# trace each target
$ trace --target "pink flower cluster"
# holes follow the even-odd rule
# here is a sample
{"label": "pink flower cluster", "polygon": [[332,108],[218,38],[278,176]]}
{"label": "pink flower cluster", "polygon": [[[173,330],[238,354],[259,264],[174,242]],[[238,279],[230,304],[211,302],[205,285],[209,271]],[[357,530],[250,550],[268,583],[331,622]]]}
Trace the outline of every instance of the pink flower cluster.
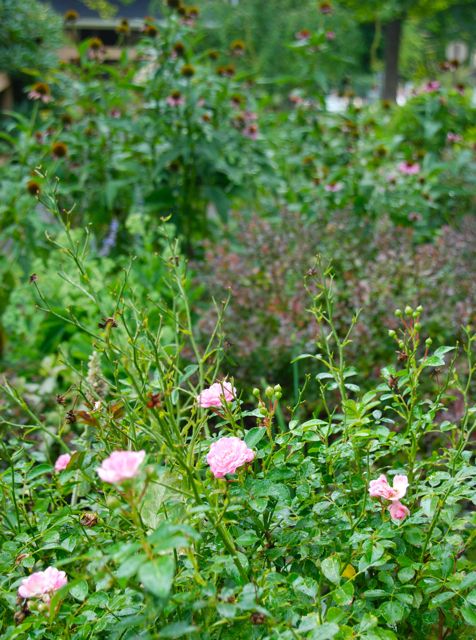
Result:
{"label": "pink flower cluster", "polygon": [[408,485],[408,478],[404,475],[396,475],[393,482],[393,488],[388,482],[385,475],[381,474],[376,480],[372,480],[369,484],[369,493],[371,497],[376,497],[391,501],[388,509],[393,520],[404,520],[410,513],[409,509],[399,501],[405,496]]}
{"label": "pink flower cluster", "polygon": [[60,571],[54,567],[49,567],[44,571],[35,572],[23,580],[18,590],[18,595],[23,598],[41,597],[45,602],[49,602],[51,594],[67,584],[68,580],[64,571]]}
{"label": "pink flower cluster", "polygon": [[203,390],[197,397],[197,402],[200,407],[204,408],[219,407],[223,406],[223,400],[228,403],[233,401],[236,397],[236,390],[231,383],[227,381],[217,382],[213,384],[208,388]]}
{"label": "pink flower cluster", "polygon": [[398,165],[398,167],[399,171],[404,174],[409,175],[415,175],[419,173],[420,171],[420,167],[419,163],[403,162]]}
{"label": "pink flower cluster", "polygon": [[96,470],[100,478],[105,482],[112,484],[119,484],[126,480],[133,478],[138,474],[140,466],[144,460],[146,453],[142,450],[137,452],[131,451],[113,451],[110,456],[103,461],[100,467]]}
{"label": "pink flower cluster", "polygon": [[252,462],[255,456],[253,450],[249,449],[244,441],[237,437],[224,437],[211,444],[207,457],[207,461],[213,474],[217,478],[222,478],[227,474],[235,473],[236,469],[247,463]]}

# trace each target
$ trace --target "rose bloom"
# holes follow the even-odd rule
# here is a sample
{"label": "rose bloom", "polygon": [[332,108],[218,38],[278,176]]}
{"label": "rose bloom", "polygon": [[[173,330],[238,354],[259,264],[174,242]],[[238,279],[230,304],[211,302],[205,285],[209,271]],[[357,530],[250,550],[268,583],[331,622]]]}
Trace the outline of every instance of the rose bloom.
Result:
{"label": "rose bloom", "polygon": [[403,162],[398,165],[398,167],[399,171],[407,175],[413,175],[418,174],[420,170],[420,165],[417,163]]}
{"label": "rose bloom", "polygon": [[44,571],[35,572],[23,580],[18,590],[18,595],[23,598],[41,597],[48,603],[52,593],[67,584],[68,580],[64,571],[60,571],[53,567],[49,567]]}
{"label": "rose bloom", "polygon": [[227,474],[235,473],[236,469],[241,466],[252,461],[255,456],[254,452],[247,447],[246,443],[237,437],[223,437],[211,445],[207,457],[207,461],[213,474],[217,478],[222,478]]}
{"label": "rose bloom", "polygon": [[134,477],[138,474],[139,468],[145,457],[145,451],[142,450],[137,452],[131,451],[115,451],[107,458],[103,461],[100,467],[96,470],[100,478],[105,482],[112,484],[118,484]]}
{"label": "rose bloom", "polygon": [[403,520],[411,514],[408,508],[400,502],[401,501],[396,500],[389,505],[388,509],[393,520]]}
{"label": "rose bloom", "polygon": [[380,497],[386,499],[386,500],[397,501],[405,495],[408,485],[408,478],[404,475],[396,475],[393,482],[393,487],[389,485],[385,475],[381,474],[377,480],[372,480],[369,484],[369,493],[371,497]]}
{"label": "rose bloom", "polygon": [[69,464],[69,463],[71,459],[71,455],[67,453],[59,456],[56,461],[54,467],[54,471],[59,472],[65,470]]}
{"label": "rose bloom", "polygon": [[219,407],[223,406],[223,399],[227,402],[232,402],[236,396],[236,390],[230,382],[225,381],[221,382],[217,382],[211,385],[208,389],[204,389],[197,397],[197,402],[200,407],[204,408],[215,407]]}

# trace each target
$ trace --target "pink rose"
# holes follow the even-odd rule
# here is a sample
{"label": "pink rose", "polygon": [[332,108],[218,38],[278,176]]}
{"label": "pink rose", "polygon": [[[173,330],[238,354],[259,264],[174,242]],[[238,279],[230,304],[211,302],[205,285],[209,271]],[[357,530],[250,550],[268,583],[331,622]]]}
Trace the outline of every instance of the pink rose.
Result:
{"label": "pink rose", "polygon": [[207,457],[207,461],[213,474],[217,478],[222,478],[227,474],[235,473],[237,468],[253,460],[255,456],[254,452],[247,447],[246,443],[237,437],[223,437],[211,445]]}
{"label": "pink rose", "polygon": [[145,457],[145,451],[142,450],[137,452],[131,451],[115,451],[107,458],[103,461],[100,467],[96,470],[100,478],[105,482],[112,484],[117,484],[134,477],[138,474],[139,468]]}
{"label": "pink rose", "polygon": [[54,467],[54,471],[59,472],[65,470],[69,464],[71,459],[71,455],[67,453],[59,456],[56,461]]}
{"label": "pink rose", "polygon": [[236,390],[230,382],[225,381],[212,384],[208,389],[204,389],[197,397],[197,402],[199,406],[204,408],[215,407],[219,407],[223,406],[223,399],[227,402],[232,402],[236,396]]}
{"label": "pink rose", "polygon": [[389,485],[385,475],[381,474],[377,480],[372,480],[369,484],[369,493],[371,497],[380,497],[386,499],[386,500],[397,501],[405,495],[408,485],[408,478],[404,475],[396,475],[393,482],[393,487]]}
{"label": "pink rose", "polygon": [[393,520],[403,520],[411,514],[408,508],[399,501],[395,500],[389,505],[388,509]]}
{"label": "pink rose", "polygon": [[49,567],[44,571],[35,572],[28,577],[23,579],[18,591],[19,596],[23,598],[43,597],[46,602],[49,602],[50,594],[67,584],[68,580],[64,571],[60,571],[53,567]]}
{"label": "pink rose", "polygon": [[398,165],[398,167],[399,171],[407,175],[413,175],[418,174],[420,170],[420,165],[417,163],[403,162]]}

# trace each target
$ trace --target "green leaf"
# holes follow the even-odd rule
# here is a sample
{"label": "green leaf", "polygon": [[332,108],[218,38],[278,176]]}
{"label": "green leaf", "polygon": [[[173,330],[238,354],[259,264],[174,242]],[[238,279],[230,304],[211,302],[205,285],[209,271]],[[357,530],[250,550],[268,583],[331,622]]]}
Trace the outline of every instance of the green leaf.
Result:
{"label": "green leaf", "polygon": [[84,580],[72,584],[69,590],[70,594],[76,599],[80,601],[84,601],[88,593],[88,583]]}
{"label": "green leaf", "polygon": [[256,446],[264,436],[266,433],[266,429],[262,427],[256,427],[249,430],[246,434],[244,439],[246,444],[250,449]]}
{"label": "green leaf", "polygon": [[169,624],[160,630],[160,638],[173,639],[182,637],[187,634],[193,633],[197,631],[197,627],[188,623],[184,621]]}
{"label": "green leaf", "polygon": [[402,569],[397,574],[400,581],[400,582],[405,583],[409,582],[413,577],[415,575],[415,571],[410,567],[406,567]]}
{"label": "green leaf", "polygon": [[461,609],[461,613],[464,619],[468,624],[472,626],[476,626],[476,613],[475,608],[469,605],[464,605]]}
{"label": "green leaf", "polygon": [[359,625],[359,631],[363,632],[367,631],[377,626],[378,622],[378,618],[370,613],[365,613],[363,616]]}
{"label": "green leaf", "polygon": [[154,560],[148,562],[140,567],[138,574],[139,579],[143,584],[145,589],[157,597],[162,598],[166,598],[171,590],[175,568],[175,563],[172,556],[162,556]]}
{"label": "green leaf", "polygon": [[310,637],[313,640],[330,640],[336,636],[339,631],[339,626],[334,623],[325,623],[320,625],[314,629]]}
{"label": "green leaf", "polygon": [[395,601],[389,601],[381,605],[380,610],[387,623],[393,625],[397,623],[402,620],[405,614],[405,609],[399,602]]}
{"label": "green leaf", "polygon": [[437,595],[433,598],[432,599],[429,604],[430,608],[434,608],[440,606],[440,605],[454,597],[456,594],[455,592],[447,591],[448,592],[444,592]]}
{"label": "green leaf", "polygon": [[340,573],[340,564],[339,560],[335,557],[331,556],[321,561],[321,568],[322,572],[327,579],[334,584],[339,584],[341,578]]}
{"label": "green leaf", "polygon": [[343,606],[347,606],[351,604],[354,597],[354,587],[353,583],[349,581],[341,586],[335,590],[334,595],[334,599],[338,605]]}

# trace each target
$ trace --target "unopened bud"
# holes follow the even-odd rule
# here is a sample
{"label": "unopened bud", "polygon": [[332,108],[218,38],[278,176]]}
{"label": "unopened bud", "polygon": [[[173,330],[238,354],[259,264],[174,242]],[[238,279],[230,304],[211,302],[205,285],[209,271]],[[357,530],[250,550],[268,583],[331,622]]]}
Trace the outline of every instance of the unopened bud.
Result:
{"label": "unopened bud", "polygon": [[401,309],[396,309],[395,312],[395,316],[398,317],[402,317],[402,313]]}
{"label": "unopened bud", "polygon": [[147,465],[145,469],[146,474],[147,478],[151,479],[156,477],[156,469],[154,465]]}
{"label": "unopened bud", "polygon": [[405,308],[405,315],[410,316],[413,314],[413,310],[408,304]]}
{"label": "unopened bud", "polygon": [[425,341],[425,345],[428,347],[430,347],[432,344],[432,340],[429,336]]}
{"label": "unopened bud", "polygon": [[273,388],[269,386],[268,386],[265,391],[265,395],[267,398],[271,398],[273,396],[274,392]]}
{"label": "unopened bud", "polygon": [[395,338],[396,336],[396,332],[392,329],[388,331],[388,336],[391,338]]}
{"label": "unopened bud", "polygon": [[252,392],[253,396],[254,396],[258,398],[260,395],[260,390],[258,388],[254,388]]}
{"label": "unopened bud", "polygon": [[416,331],[420,331],[422,327],[421,323],[417,322],[418,323],[415,323],[414,327]]}
{"label": "unopened bud", "polygon": [[278,393],[282,391],[282,389],[281,385],[278,384],[274,386],[274,390],[277,394]]}

